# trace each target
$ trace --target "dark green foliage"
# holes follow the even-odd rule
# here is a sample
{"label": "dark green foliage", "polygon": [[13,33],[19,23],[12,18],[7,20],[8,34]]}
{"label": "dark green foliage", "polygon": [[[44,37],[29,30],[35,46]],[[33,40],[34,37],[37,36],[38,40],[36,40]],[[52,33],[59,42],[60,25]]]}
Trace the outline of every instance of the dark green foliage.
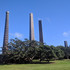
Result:
{"label": "dark green foliage", "polygon": [[41,60],[39,61],[43,61],[44,60],[49,62],[50,59],[55,58],[55,55],[52,49],[47,45],[45,46],[46,45],[41,46],[41,44],[39,48],[37,51],[37,55],[36,56]]}
{"label": "dark green foliage", "polygon": [[65,56],[64,57],[64,58],[69,59],[70,57],[70,47],[69,47],[57,46],[59,48],[63,51]]}
{"label": "dark green foliage", "polygon": [[40,61],[47,60],[48,61],[53,58],[54,58],[54,53],[50,47],[49,46],[45,46],[45,45],[36,41],[30,41],[26,39],[24,40],[26,41],[22,41],[16,38],[15,39],[11,39],[10,43],[8,45],[8,51],[7,49],[6,53],[3,58],[4,58],[3,61],[5,63],[31,63],[34,58],[40,59]]}
{"label": "dark green foliage", "polygon": [[70,56],[70,47],[64,48],[66,47],[60,46],[58,46],[56,47],[52,45],[50,46],[42,44],[44,43],[40,43],[37,41],[31,41],[27,39],[24,40],[26,41],[22,41],[16,38],[15,39],[11,39],[10,43],[8,45],[8,50],[6,50],[6,54],[2,55],[2,63],[31,63],[33,59],[38,59],[41,61],[39,62],[44,61],[48,61],[48,62],[52,59],[60,59],[69,58]]}
{"label": "dark green foliage", "polygon": [[65,55],[63,50],[57,46],[58,47],[50,46],[52,50],[53,50],[56,55],[56,59],[63,59]]}

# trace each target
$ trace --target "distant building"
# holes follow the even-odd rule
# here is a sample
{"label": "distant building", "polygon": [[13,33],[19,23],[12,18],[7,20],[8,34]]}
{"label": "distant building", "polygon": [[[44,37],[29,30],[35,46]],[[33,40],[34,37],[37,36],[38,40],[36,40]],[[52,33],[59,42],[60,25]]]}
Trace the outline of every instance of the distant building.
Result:
{"label": "distant building", "polygon": [[67,41],[64,41],[64,46],[67,47],[68,47],[68,45]]}

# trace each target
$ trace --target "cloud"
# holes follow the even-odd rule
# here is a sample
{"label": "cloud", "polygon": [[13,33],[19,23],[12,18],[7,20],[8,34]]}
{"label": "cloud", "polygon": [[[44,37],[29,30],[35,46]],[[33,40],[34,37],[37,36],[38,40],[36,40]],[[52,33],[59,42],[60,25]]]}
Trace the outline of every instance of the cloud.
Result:
{"label": "cloud", "polygon": [[19,38],[23,38],[23,34],[17,32],[15,33],[10,33],[10,37],[11,36]]}
{"label": "cloud", "polygon": [[70,36],[70,31],[66,32],[63,32],[63,36],[66,37]]}
{"label": "cloud", "polygon": [[15,33],[15,37],[20,38],[24,37],[23,36],[23,35],[19,33]]}

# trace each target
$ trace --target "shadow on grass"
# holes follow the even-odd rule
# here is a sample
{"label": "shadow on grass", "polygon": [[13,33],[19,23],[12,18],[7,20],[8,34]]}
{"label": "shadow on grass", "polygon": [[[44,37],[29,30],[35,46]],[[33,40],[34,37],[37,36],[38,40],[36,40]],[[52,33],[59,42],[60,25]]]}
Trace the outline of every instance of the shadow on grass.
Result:
{"label": "shadow on grass", "polygon": [[27,63],[30,64],[52,64],[56,62],[48,62],[50,63],[46,62],[33,62],[31,63]]}
{"label": "shadow on grass", "polygon": [[24,64],[54,64],[56,62],[48,62],[50,63],[46,62],[42,62],[38,61],[40,62],[36,61],[38,62],[34,61],[36,62],[26,63],[12,63],[4,64],[0,64],[1,65],[10,65],[17,64],[15,65]]}

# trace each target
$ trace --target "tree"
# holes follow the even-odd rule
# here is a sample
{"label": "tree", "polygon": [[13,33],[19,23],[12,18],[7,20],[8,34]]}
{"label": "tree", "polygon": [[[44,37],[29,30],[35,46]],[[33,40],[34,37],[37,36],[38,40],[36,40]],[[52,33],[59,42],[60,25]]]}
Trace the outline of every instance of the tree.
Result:
{"label": "tree", "polygon": [[[11,39],[10,43],[8,45],[8,50],[6,52],[8,56],[6,57],[10,58],[7,60],[10,62],[14,61],[14,63],[24,63],[31,62],[34,57],[35,57],[37,52],[36,53],[36,48],[39,46],[37,41],[30,41],[26,39],[24,40],[26,41],[22,41],[16,38],[15,39]],[[5,62],[7,62],[6,60]]]}
{"label": "tree", "polygon": [[56,47],[52,45],[50,46],[52,50],[53,50],[56,55],[56,59],[63,59],[65,55],[63,50],[58,47],[59,46]]}
{"label": "tree", "polygon": [[40,61],[44,61],[44,60],[49,62],[51,59],[56,57],[56,56],[51,48],[47,45],[40,45],[37,51],[37,56],[39,57]]}
{"label": "tree", "polygon": [[57,46],[59,48],[63,51],[65,55],[64,54],[64,58],[69,59],[70,55],[70,47],[69,47]]}

